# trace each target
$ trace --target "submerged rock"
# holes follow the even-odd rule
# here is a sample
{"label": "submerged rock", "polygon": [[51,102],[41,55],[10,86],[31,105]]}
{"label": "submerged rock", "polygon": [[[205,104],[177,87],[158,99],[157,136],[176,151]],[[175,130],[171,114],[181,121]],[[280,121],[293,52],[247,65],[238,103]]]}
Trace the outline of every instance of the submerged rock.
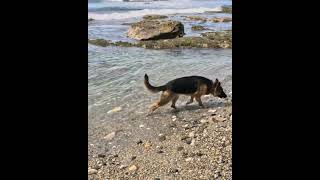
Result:
{"label": "submerged rock", "polygon": [[192,26],[191,29],[194,31],[198,31],[209,30],[209,29],[200,25],[194,25],[196,26]]}
{"label": "submerged rock", "polygon": [[95,20],[93,18],[89,18],[88,21],[89,22]]}
{"label": "submerged rock", "polygon": [[101,39],[88,39],[88,43],[99,46],[105,47],[113,43],[109,40]]}
{"label": "submerged rock", "polygon": [[143,19],[148,20],[165,19],[169,17],[164,15],[151,14],[149,15],[147,15],[143,16]]}
{"label": "submerged rock", "polygon": [[186,18],[187,20],[198,21],[207,21],[207,18],[206,17],[196,16],[187,16]]}
{"label": "submerged rock", "polygon": [[210,21],[218,23],[223,22],[231,22],[232,20],[232,18],[226,17],[216,17],[210,20]]}
{"label": "submerged rock", "polygon": [[222,6],[222,12],[225,13],[232,13],[232,6]]}
{"label": "submerged rock", "polygon": [[185,33],[184,32],[184,27],[182,23],[178,21],[166,20],[145,20],[132,24],[128,31],[128,37],[138,40],[153,40],[166,39],[170,39],[178,37],[182,37]]}

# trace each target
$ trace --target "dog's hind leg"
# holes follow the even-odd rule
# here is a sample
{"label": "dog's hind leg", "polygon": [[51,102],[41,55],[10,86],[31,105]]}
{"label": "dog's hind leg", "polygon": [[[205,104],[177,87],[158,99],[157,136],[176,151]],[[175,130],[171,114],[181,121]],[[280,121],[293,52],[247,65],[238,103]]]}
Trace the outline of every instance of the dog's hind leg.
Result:
{"label": "dog's hind leg", "polygon": [[194,95],[191,95],[191,99],[185,104],[187,105],[193,103]]}
{"label": "dog's hind leg", "polygon": [[172,103],[171,107],[175,109],[176,109],[176,108],[175,104],[179,97],[179,95],[175,95],[172,100]]}
{"label": "dog's hind leg", "polygon": [[200,104],[198,105],[204,108],[204,106],[201,100],[201,96],[199,95],[198,95],[195,97],[196,101]]}
{"label": "dog's hind leg", "polygon": [[161,94],[160,98],[161,99],[150,107],[150,113],[151,113],[161,106],[165,105],[166,104],[176,96],[170,91],[165,91]]}

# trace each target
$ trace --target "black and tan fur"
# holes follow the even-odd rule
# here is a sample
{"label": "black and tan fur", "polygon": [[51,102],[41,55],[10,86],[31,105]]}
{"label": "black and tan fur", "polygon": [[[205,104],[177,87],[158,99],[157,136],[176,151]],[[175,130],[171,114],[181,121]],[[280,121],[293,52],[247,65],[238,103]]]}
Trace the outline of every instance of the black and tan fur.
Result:
{"label": "black and tan fur", "polygon": [[172,102],[171,107],[176,108],[175,104],[179,97],[179,95],[188,95],[192,98],[185,104],[187,105],[193,102],[194,98],[198,102],[199,106],[204,107],[201,100],[201,96],[211,94],[216,97],[225,98],[227,97],[222,88],[220,83],[217,78],[214,83],[212,80],[199,76],[191,76],[178,78],[168,82],[165,85],[156,87],[151,85],[147,74],[145,74],[144,81],[146,88],[150,91],[154,93],[162,91],[159,101],[153,104],[150,108],[150,113],[154,111],[161,106],[165,105],[171,101]]}

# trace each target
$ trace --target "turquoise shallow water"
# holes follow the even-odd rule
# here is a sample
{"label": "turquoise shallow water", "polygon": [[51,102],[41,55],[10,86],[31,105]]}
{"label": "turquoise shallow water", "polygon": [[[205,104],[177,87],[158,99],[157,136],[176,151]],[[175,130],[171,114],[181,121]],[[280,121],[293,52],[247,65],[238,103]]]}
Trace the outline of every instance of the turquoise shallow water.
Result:
{"label": "turquoise shallow water", "polygon": [[[159,94],[153,95],[145,89],[143,83],[143,77],[146,72],[149,76],[152,85],[162,85],[168,81],[181,76],[198,75],[204,76],[212,79],[217,78],[221,81],[224,88],[227,93],[231,92],[232,66],[232,50],[192,49],[164,50],[147,50],[140,48],[124,48],[112,47],[104,48],[93,46],[89,46],[88,79],[88,86],[89,90],[88,99],[89,118],[102,120],[107,118],[107,112],[115,107],[122,107],[122,110],[118,118],[125,118],[133,114],[141,114],[146,112],[146,108],[154,101],[158,98]],[[178,102],[178,106],[183,104],[187,97],[181,97]]]}

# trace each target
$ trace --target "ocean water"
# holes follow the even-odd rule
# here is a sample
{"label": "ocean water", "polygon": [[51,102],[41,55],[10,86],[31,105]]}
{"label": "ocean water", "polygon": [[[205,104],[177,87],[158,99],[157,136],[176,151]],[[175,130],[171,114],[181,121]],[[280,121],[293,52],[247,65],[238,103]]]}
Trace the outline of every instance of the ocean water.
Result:
{"label": "ocean water", "polygon": [[[89,124],[101,121],[125,120],[132,116],[138,116],[146,113],[147,107],[159,97],[159,94],[152,94],[145,89],[143,83],[143,78],[145,73],[149,74],[150,83],[154,85],[162,85],[168,81],[182,76],[199,75],[213,79],[217,78],[221,81],[226,93],[232,92],[232,49],[185,49],[163,50],[154,50],[131,47],[127,48],[123,47],[99,47],[88,44],[88,96]],[[209,11],[220,11],[222,5],[231,5],[231,0],[179,0],[157,1],[135,1],[127,2],[112,0],[89,0],[88,7],[88,18],[93,18],[97,20],[88,23],[88,38],[102,38],[116,41],[119,40],[132,41],[125,36],[129,26],[123,23],[140,21],[143,15],[150,14],[161,14],[168,15],[172,19],[176,19],[182,21],[185,27],[186,36],[193,36],[198,34],[190,30],[192,25],[200,24],[211,28],[217,30],[231,29],[232,23],[204,23],[187,21],[182,17],[186,15],[213,16],[232,16],[229,14],[206,12]],[[177,103],[177,107],[182,106],[189,97],[181,97]],[[110,114],[106,113],[115,107],[121,107],[121,112]],[[161,111],[167,113],[166,109]]]}

